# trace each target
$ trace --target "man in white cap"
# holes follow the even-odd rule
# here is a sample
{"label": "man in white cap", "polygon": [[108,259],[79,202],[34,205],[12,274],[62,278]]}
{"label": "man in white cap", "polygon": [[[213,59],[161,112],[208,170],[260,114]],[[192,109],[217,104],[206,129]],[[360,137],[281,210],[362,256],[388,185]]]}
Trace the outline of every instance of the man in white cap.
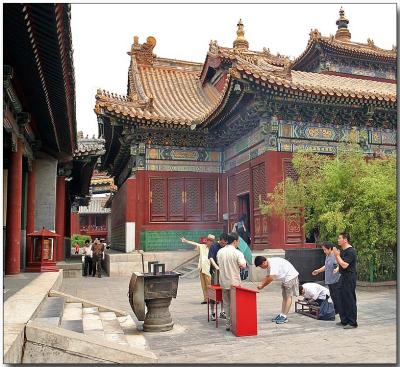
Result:
{"label": "man in white cap", "polygon": [[198,266],[201,285],[203,293],[203,302],[200,304],[207,304],[208,292],[208,285],[211,285],[210,265],[210,261],[208,258],[208,253],[209,249],[215,240],[215,235],[209,234],[206,239],[206,243],[199,243],[187,240],[182,237],[181,239],[182,243],[189,244],[196,246],[200,253]]}

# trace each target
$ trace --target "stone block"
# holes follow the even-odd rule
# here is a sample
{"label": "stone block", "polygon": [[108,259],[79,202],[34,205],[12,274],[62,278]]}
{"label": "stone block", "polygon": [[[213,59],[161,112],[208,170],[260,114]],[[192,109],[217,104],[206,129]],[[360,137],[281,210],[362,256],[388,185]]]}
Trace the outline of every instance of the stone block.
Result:
{"label": "stone block", "polygon": [[21,363],[22,359],[22,354],[24,342],[24,335],[25,325],[24,323],[16,324],[12,324],[6,323],[3,327],[3,363]]}
{"label": "stone block", "polygon": [[62,318],[62,320],[81,320],[82,318],[82,309],[80,308],[66,308],[64,311]]}
{"label": "stone block", "polygon": [[83,321],[83,329],[85,333],[88,330],[103,330],[103,325],[100,319],[96,320],[97,319],[87,319],[85,318],[81,321]]}
{"label": "stone block", "polygon": [[87,357],[85,356],[71,353],[44,345],[34,343],[30,342],[26,342],[25,349],[23,358],[22,363],[27,364],[45,364],[49,363],[66,364],[106,363],[109,362],[92,356]]}
{"label": "stone block", "polygon": [[68,302],[70,303],[66,303],[65,306],[66,310],[68,308],[78,308],[82,309],[82,303],[80,302]]}
{"label": "stone block", "polygon": [[103,328],[106,334],[110,333],[113,334],[123,334],[123,331],[117,319],[113,319],[115,320],[102,320]]}
{"label": "stone block", "polygon": [[61,327],[68,330],[74,331],[79,333],[83,333],[83,321],[81,320],[63,320],[61,323],[60,327]]}
{"label": "stone block", "polygon": [[101,319],[104,320],[116,320],[117,318],[117,317],[114,312],[102,312],[99,314]]}
{"label": "stone block", "polygon": [[88,320],[100,320],[100,316],[99,313],[88,313],[83,315],[83,319]]}
{"label": "stone block", "polygon": [[36,320],[34,321],[42,323],[46,325],[50,325],[59,326],[60,324],[60,317],[39,317],[34,319]]}
{"label": "stone block", "polygon": [[105,333],[105,339],[108,341],[120,344],[124,344],[128,345],[128,343],[124,335],[119,333]]}
{"label": "stone block", "polygon": [[98,307],[87,307],[83,308],[83,312],[84,316],[86,314],[93,314],[98,313]]}
{"label": "stone block", "polygon": [[[157,358],[152,352],[130,346],[128,348],[126,344],[111,343],[114,341],[123,341],[123,334],[109,334],[107,341],[94,335],[81,334],[60,328],[52,328],[43,326],[34,322],[30,322],[26,328],[26,341],[38,345],[42,345],[41,354],[36,350],[33,354],[29,349],[26,357],[24,353],[24,362],[29,363],[71,363],[75,357],[85,358],[89,360],[99,360],[108,363],[120,363],[124,364],[139,363],[157,363]],[[66,353],[71,355],[70,360],[68,362],[51,352],[57,353]]]}
{"label": "stone block", "polygon": [[100,312],[106,312],[110,311],[114,312],[117,316],[124,316],[128,314],[125,311],[119,310],[112,307],[102,305],[98,303],[88,301],[85,299],[73,296],[70,295],[62,292],[52,290],[51,292],[50,290],[50,296],[61,296],[65,298],[67,303],[68,302],[81,302],[83,306],[83,308],[96,307],[97,307]]}

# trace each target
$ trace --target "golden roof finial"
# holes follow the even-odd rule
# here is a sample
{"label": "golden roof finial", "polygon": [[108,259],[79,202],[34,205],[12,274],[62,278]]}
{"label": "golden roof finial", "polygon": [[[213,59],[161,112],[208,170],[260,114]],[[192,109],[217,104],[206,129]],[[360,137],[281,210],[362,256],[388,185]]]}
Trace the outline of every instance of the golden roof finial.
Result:
{"label": "golden roof finial", "polygon": [[244,34],[244,26],[241,19],[239,19],[239,21],[237,24],[237,37],[235,41],[233,43],[233,47],[239,49],[248,49],[249,47],[249,42],[245,39]]}
{"label": "golden roof finial", "polygon": [[346,41],[350,41],[351,37],[351,34],[348,29],[349,20],[346,18],[345,13],[342,7],[341,6],[339,13],[339,19],[335,22],[338,27],[338,29],[335,35],[335,38],[339,40]]}

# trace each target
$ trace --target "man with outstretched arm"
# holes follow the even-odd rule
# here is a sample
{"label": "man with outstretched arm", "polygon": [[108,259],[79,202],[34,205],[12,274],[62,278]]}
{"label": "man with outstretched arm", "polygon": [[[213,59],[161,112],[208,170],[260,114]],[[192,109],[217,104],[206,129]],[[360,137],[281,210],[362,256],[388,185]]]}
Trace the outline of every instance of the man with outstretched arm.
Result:
{"label": "man with outstretched arm", "polygon": [[203,300],[200,304],[207,304],[208,294],[208,287],[211,283],[210,266],[210,262],[208,258],[208,254],[210,246],[214,243],[215,236],[210,233],[207,237],[206,244],[187,240],[182,237],[181,239],[182,243],[186,244],[190,244],[196,247],[199,251],[199,259],[198,266],[200,279],[203,295]]}
{"label": "man with outstretched arm", "polygon": [[281,287],[282,289],[282,304],[281,313],[271,320],[278,324],[282,324],[288,321],[287,315],[290,309],[292,302],[292,296],[298,296],[299,285],[298,278],[298,273],[297,271],[290,262],[282,258],[276,257],[268,258],[268,259],[263,256],[257,256],[255,259],[255,267],[259,266],[263,269],[268,269],[268,276],[256,287],[260,290],[271,283],[272,281],[277,280],[282,281]]}

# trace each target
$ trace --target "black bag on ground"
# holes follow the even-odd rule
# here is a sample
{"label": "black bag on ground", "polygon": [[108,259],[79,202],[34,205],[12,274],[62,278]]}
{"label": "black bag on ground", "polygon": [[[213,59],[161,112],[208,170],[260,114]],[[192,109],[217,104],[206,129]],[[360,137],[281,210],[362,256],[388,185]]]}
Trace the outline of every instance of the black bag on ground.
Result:
{"label": "black bag on ground", "polygon": [[318,319],[320,320],[331,321],[335,320],[335,311],[333,303],[328,302],[328,299],[327,299],[323,301],[320,306],[319,315]]}

